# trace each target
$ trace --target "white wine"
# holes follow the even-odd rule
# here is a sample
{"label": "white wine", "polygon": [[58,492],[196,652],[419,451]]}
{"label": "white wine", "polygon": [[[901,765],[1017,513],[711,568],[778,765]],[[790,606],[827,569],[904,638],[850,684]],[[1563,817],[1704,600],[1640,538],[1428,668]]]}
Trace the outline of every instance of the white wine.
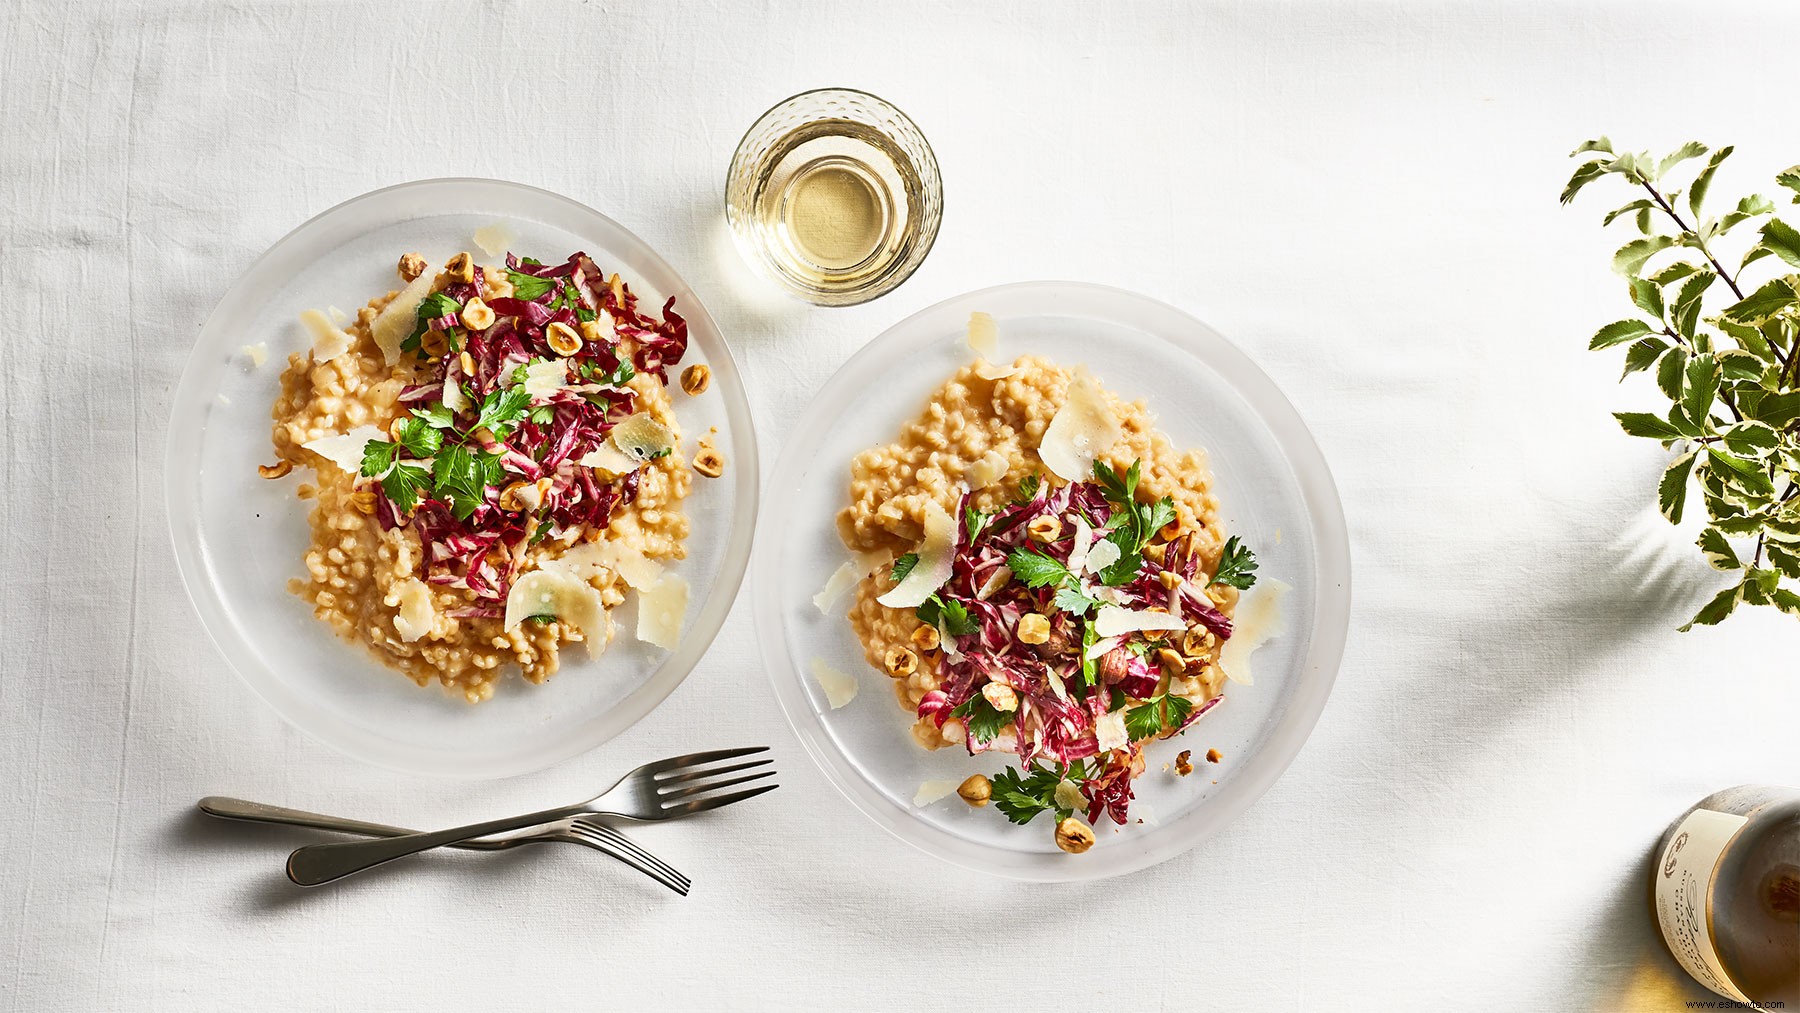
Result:
{"label": "white wine", "polygon": [[894,288],[918,266],[936,236],[942,201],[936,163],[918,130],[896,109],[866,93],[834,89],[795,96],[766,113],[740,143],[727,185],[727,214],[739,247],[752,264],[805,299],[827,306],[864,302]]}
{"label": "white wine", "polygon": [[1741,786],[1707,796],[1675,822],[1663,837],[1651,892],[1653,910],[1664,941],[1673,956],[1696,980],[1723,996],[1737,1001],[1800,1008],[1800,789],[1768,786]]}

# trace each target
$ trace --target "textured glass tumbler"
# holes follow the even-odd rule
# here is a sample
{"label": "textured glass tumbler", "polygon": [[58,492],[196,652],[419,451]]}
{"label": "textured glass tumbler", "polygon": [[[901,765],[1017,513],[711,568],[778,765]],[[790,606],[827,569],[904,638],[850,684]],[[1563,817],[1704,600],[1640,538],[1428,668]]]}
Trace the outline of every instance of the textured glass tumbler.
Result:
{"label": "textured glass tumbler", "polygon": [[875,96],[855,90],[834,88],[805,92],[778,103],[755,122],[740,143],[731,162],[726,189],[726,215],[739,251],[756,269],[809,303],[837,306],[863,303],[893,290],[916,270],[935,241],[943,212],[942,183],[936,158],[916,125],[894,106]]}

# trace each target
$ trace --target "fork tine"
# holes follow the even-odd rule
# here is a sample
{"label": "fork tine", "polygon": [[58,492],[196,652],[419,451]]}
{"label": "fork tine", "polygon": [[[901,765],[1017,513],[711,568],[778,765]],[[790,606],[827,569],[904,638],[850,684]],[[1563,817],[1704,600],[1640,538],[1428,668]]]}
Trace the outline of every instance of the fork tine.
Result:
{"label": "fork tine", "polygon": [[691,880],[678,870],[653,854],[649,852],[621,833],[603,824],[580,820],[572,821],[570,830],[588,837],[605,840],[664,871],[684,884],[690,884]]}
{"label": "fork tine", "polygon": [[672,757],[644,765],[639,771],[651,773],[659,773],[697,764],[726,759],[767,751],[769,746],[757,746],[701,752]]}
{"label": "fork tine", "polygon": [[665,804],[692,797],[724,788],[776,775],[776,770],[770,769],[747,775],[722,781],[680,787],[666,791],[659,791],[659,801]]}
{"label": "fork tine", "polygon": [[691,881],[665,864],[647,860],[637,853],[642,850],[624,846],[619,835],[605,835],[594,833],[591,827],[578,824],[570,826],[570,833],[593,842],[609,855],[624,864],[648,876],[683,896],[687,895],[691,886]]}
{"label": "fork tine", "polygon": [[774,758],[764,758],[743,763],[700,770],[685,769],[681,772],[667,776],[658,776],[657,781],[658,788],[692,780],[720,775],[771,764]]}
{"label": "fork tine", "polygon": [[664,807],[664,813],[670,815],[683,815],[701,812],[725,806],[757,796],[776,789],[780,785],[767,785],[722,796],[695,800]]}

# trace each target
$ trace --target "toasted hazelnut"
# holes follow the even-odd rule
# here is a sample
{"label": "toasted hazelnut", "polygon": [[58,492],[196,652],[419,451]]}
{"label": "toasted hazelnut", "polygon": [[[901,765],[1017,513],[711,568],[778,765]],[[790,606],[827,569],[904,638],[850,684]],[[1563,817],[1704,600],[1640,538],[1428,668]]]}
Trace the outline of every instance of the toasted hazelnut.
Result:
{"label": "toasted hazelnut", "polygon": [[884,658],[884,668],[889,676],[895,678],[902,678],[916,672],[918,659],[914,652],[906,648],[897,646],[888,648]]}
{"label": "toasted hazelnut", "polygon": [[1191,760],[1192,756],[1191,750],[1184,750],[1176,756],[1175,766],[1176,772],[1181,776],[1185,777],[1192,773],[1193,767]]}
{"label": "toasted hazelnut", "polygon": [[1168,547],[1162,543],[1153,543],[1144,546],[1143,553],[1146,558],[1159,564],[1165,561]]}
{"label": "toasted hazelnut", "polygon": [[1171,521],[1157,532],[1157,537],[1166,542],[1172,542],[1180,536],[1181,532],[1181,528],[1179,520]]}
{"label": "toasted hazelnut", "polygon": [[277,479],[283,477],[292,471],[293,466],[291,461],[284,459],[280,459],[276,463],[268,465],[258,465],[257,470],[261,477],[267,479]]}
{"label": "toasted hazelnut", "polygon": [[958,788],[958,795],[971,806],[977,808],[985,806],[989,803],[992,793],[991,781],[985,775],[975,774],[966,779]]}
{"label": "toasted hazelnut", "polygon": [[1100,682],[1105,685],[1114,685],[1130,673],[1130,662],[1132,655],[1129,649],[1121,646],[1109,650],[1098,659],[1096,672]]}
{"label": "toasted hazelnut", "polygon": [[364,490],[353,493],[350,497],[351,506],[360,513],[366,515],[373,515],[376,509],[376,497],[374,492],[370,490]]}
{"label": "toasted hazelnut", "polygon": [[1056,825],[1055,840],[1058,847],[1067,853],[1080,854],[1090,849],[1095,842],[1094,833],[1088,825],[1076,817],[1071,816],[1062,820]]}
{"label": "toasted hazelnut", "polygon": [[721,476],[724,469],[725,463],[723,456],[715,449],[704,445],[696,455],[692,465],[695,471],[704,476],[715,478]]}
{"label": "toasted hazelnut", "polygon": [[928,625],[921,625],[911,633],[910,640],[917,649],[923,651],[929,651],[937,649],[940,645],[941,640],[939,632],[936,627]]}
{"label": "toasted hazelnut", "polygon": [[1170,570],[1162,570],[1159,574],[1159,581],[1165,589],[1172,590],[1180,585],[1182,581],[1182,577],[1174,571]]}
{"label": "toasted hazelnut", "polygon": [[544,491],[548,484],[544,479],[537,482],[517,481],[507,486],[500,494],[498,504],[503,511],[512,512],[523,512],[534,511],[542,504]]}
{"label": "toasted hazelnut", "polygon": [[447,262],[444,268],[444,274],[457,282],[468,284],[473,281],[473,260],[467,252],[459,252]]}
{"label": "toasted hazelnut", "polygon": [[487,329],[495,321],[495,312],[479,297],[471,297],[461,310],[460,319],[463,325],[470,330],[479,331]]}
{"label": "toasted hazelnut", "polygon": [[1061,520],[1054,516],[1041,516],[1028,523],[1027,532],[1032,539],[1041,543],[1048,543],[1054,541],[1060,536],[1062,528]]}
{"label": "toasted hazelnut", "polygon": [[704,392],[709,386],[711,375],[711,369],[704,364],[696,363],[684,369],[680,376],[680,385],[682,390],[691,396],[696,396]]}
{"label": "toasted hazelnut", "polygon": [[1183,653],[1191,657],[1197,657],[1209,653],[1217,642],[1216,636],[1209,631],[1198,627],[1189,629],[1183,637],[1181,648]]}
{"label": "toasted hazelnut", "polygon": [[982,695],[994,709],[1003,713],[1016,711],[1018,706],[1018,696],[1012,687],[1003,683],[990,682],[982,687]]}
{"label": "toasted hazelnut", "polygon": [[474,360],[471,354],[466,350],[460,353],[459,362],[464,375],[472,378],[476,376],[476,369]]}
{"label": "toasted hazelnut", "polygon": [[1187,663],[1185,658],[1176,651],[1166,648],[1160,648],[1155,653],[1156,659],[1161,668],[1170,675],[1180,675],[1185,672]]}
{"label": "toasted hazelnut", "polygon": [[426,266],[425,260],[419,253],[411,252],[401,255],[398,264],[398,273],[403,280],[410,282],[417,279],[423,272]]}
{"label": "toasted hazelnut", "polygon": [[1018,620],[1015,633],[1018,642],[1026,644],[1043,644],[1049,640],[1050,626],[1047,617],[1037,613],[1027,613]]}
{"label": "toasted hazelnut", "polygon": [[1210,748],[1205,755],[1206,761],[1216,764],[1222,761],[1222,755],[1217,748]]}
{"label": "toasted hazelnut", "polygon": [[427,328],[420,340],[420,348],[429,357],[433,359],[441,359],[448,351],[448,339],[442,331]]}
{"label": "toasted hazelnut", "polygon": [[546,327],[545,332],[546,341],[552,350],[562,356],[572,356],[581,350],[583,343],[581,336],[568,324],[560,322],[553,322]]}

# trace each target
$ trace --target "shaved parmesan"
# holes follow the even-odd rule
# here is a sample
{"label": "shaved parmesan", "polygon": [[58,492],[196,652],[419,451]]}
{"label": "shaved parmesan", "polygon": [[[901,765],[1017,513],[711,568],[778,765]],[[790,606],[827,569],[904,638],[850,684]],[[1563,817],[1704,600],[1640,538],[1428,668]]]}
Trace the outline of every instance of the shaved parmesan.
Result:
{"label": "shaved parmesan", "polygon": [[834,572],[821,591],[813,597],[813,602],[820,612],[827,615],[831,614],[832,608],[845,592],[855,585],[865,575],[858,572],[856,562],[845,562]]}
{"label": "shaved parmesan", "polygon": [[609,441],[601,444],[578,461],[581,466],[598,469],[609,479],[616,479],[637,470],[642,463],[621,451]]}
{"label": "shaved parmesan", "polygon": [[349,350],[355,339],[343,330],[331,319],[316,309],[309,309],[300,314],[300,320],[310,333],[313,340],[312,357],[317,364],[332,361]]}
{"label": "shaved parmesan", "polygon": [[983,457],[972,464],[966,469],[965,476],[972,490],[984,489],[994,485],[1004,478],[1009,469],[1009,463],[1005,454],[998,450],[989,450]]}
{"label": "shaved parmesan", "polygon": [[1133,632],[1154,631],[1170,631],[1185,630],[1185,625],[1181,619],[1165,612],[1147,611],[1135,611],[1109,605],[1099,610],[1093,623],[1093,629],[1098,636],[1105,637],[1119,636]]}
{"label": "shaved parmesan", "polygon": [[992,362],[999,357],[997,327],[994,317],[985,312],[977,311],[971,313],[967,326],[967,342],[972,351],[984,359]]}
{"label": "shaved parmesan", "polygon": [[1068,570],[1078,577],[1087,569],[1089,555],[1093,540],[1093,533],[1091,527],[1081,515],[1077,514],[1074,519],[1074,527],[1070,552],[1066,562]]}
{"label": "shaved parmesan", "polygon": [[924,538],[918,549],[918,562],[903,581],[877,600],[882,604],[894,608],[916,608],[941,587],[951,576],[958,525],[936,501],[927,501],[923,520]]}
{"label": "shaved parmesan", "polygon": [[890,567],[893,558],[891,553],[885,550],[876,549],[852,553],[853,559],[860,572],[866,575],[875,573]]}
{"label": "shaved parmesan", "polygon": [[1021,367],[1016,364],[1005,366],[1001,366],[988,362],[980,362],[975,367],[976,374],[983,379],[990,380],[996,380],[1008,377],[1018,372]]}
{"label": "shaved parmesan", "polygon": [[[1053,797],[1055,804],[1060,808],[1079,811],[1087,808],[1088,803],[1077,785],[1069,779],[1063,779],[1058,782],[1054,790]],[[1103,749],[1112,748],[1102,745]]]}
{"label": "shaved parmesan", "polygon": [[347,473],[354,476],[360,473],[365,448],[369,441],[390,442],[382,431],[372,426],[357,426],[345,434],[316,439],[303,444],[304,448],[326,459]]}
{"label": "shaved parmesan", "polygon": [[530,362],[524,367],[525,373],[522,385],[535,401],[547,400],[554,394],[567,386],[567,365],[562,359],[549,359]]}
{"label": "shaved parmesan", "polygon": [[585,581],[565,570],[538,569],[526,573],[514,582],[508,594],[503,627],[510,631],[531,616],[548,616],[577,628],[583,633],[590,655],[597,656],[606,646],[608,619],[598,592]]}
{"label": "shaved parmesan", "polygon": [[462,386],[459,377],[447,376],[442,388],[442,402],[452,413],[464,411],[471,407],[471,401]]}
{"label": "shaved parmesan", "polygon": [[1084,657],[1089,660],[1098,659],[1113,649],[1117,647],[1123,642],[1123,637],[1114,636],[1101,639],[1090,645],[1084,653]]}
{"label": "shaved parmesan", "polygon": [[1285,631],[1285,618],[1280,603],[1291,586],[1272,578],[1265,578],[1241,599],[1236,610],[1233,635],[1226,640],[1220,654],[1219,663],[1230,680],[1248,685],[1252,682],[1250,656],[1270,639]]}
{"label": "shaved parmesan", "polygon": [[1014,572],[1007,565],[1001,565],[989,577],[978,591],[976,596],[978,600],[987,600],[992,594],[1011,580]]}
{"label": "shaved parmesan", "polygon": [[957,782],[946,780],[927,780],[921,784],[913,800],[914,807],[923,807],[936,802],[956,792],[958,786]]}
{"label": "shaved parmesan", "polygon": [[856,697],[859,687],[854,677],[832,666],[820,658],[814,657],[811,662],[811,673],[823,690],[831,708],[835,710],[848,704]]}
{"label": "shaved parmesan", "polygon": [[1096,739],[1100,750],[1105,751],[1122,748],[1131,742],[1124,721],[1124,712],[1120,710],[1102,715],[1095,720],[1095,729]]}
{"label": "shaved parmesan", "polygon": [[417,311],[420,304],[432,290],[435,280],[435,272],[426,269],[379,312],[370,326],[373,338],[389,366],[396,363],[400,355],[400,345],[413,331],[417,325]]}
{"label": "shaved parmesan", "polygon": [[349,317],[345,312],[334,305],[327,307],[327,313],[331,323],[340,327],[349,321]]}
{"label": "shaved parmesan", "polygon": [[677,574],[669,573],[664,575],[651,586],[639,589],[637,636],[639,640],[672,651],[678,647],[689,596],[689,587],[686,581]]}
{"label": "shaved parmesan", "polygon": [[241,352],[250,359],[253,369],[262,366],[268,357],[268,349],[265,342],[259,342],[255,344],[242,346]]}
{"label": "shaved parmesan", "polygon": [[637,461],[644,462],[666,455],[675,448],[675,435],[669,428],[646,412],[639,412],[628,417],[611,430],[609,440],[615,448]]}
{"label": "shaved parmesan", "polygon": [[1090,572],[1097,574],[1118,560],[1121,555],[1121,551],[1117,543],[1109,540],[1103,540],[1093,546],[1086,558],[1086,566]]}
{"label": "shaved parmesan", "polygon": [[499,257],[511,246],[516,237],[504,222],[497,222],[474,230],[472,237],[474,243],[490,257]]}
{"label": "shaved parmesan", "polygon": [[389,596],[399,608],[392,623],[403,641],[411,643],[420,639],[432,630],[436,614],[428,586],[415,578],[409,578],[395,584]]}
{"label": "shaved parmesan", "polygon": [[1120,423],[1106,402],[1105,395],[1086,372],[1082,370],[1070,383],[1065,401],[1053,417],[1040,443],[1038,453],[1046,467],[1057,476],[1069,481],[1087,480],[1091,475],[1095,459],[1109,451],[1122,435]]}
{"label": "shaved parmesan", "polygon": [[604,573],[617,575],[631,588],[643,590],[657,583],[662,578],[663,568],[661,564],[644,556],[641,552],[618,541],[601,541],[576,545],[555,559],[541,564],[541,568],[565,571],[584,580]]}

